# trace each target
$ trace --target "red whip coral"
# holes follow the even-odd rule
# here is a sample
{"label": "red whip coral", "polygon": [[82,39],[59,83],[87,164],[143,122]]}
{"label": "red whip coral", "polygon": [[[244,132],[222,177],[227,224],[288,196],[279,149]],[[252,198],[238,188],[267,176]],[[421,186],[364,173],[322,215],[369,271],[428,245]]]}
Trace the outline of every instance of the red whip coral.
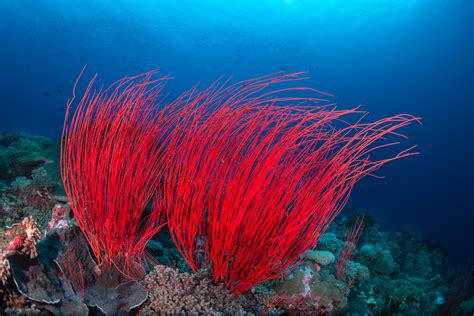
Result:
{"label": "red whip coral", "polygon": [[[300,79],[300,74],[264,76],[227,86],[218,82],[203,91],[194,89],[180,97],[187,114],[181,117],[170,139],[168,168],[164,178],[164,193],[159,195],[154,207],[166,209],[172,236],[191,268],[209,267],[215,281],[225,283],[236,293],[241,293],[262,282],[280,277],[298,264],[303,252],[315,246],[320,236],[346,203],[354,184],[364,176],[370,174],[389,161],[415,154],[407,150],[389,159],[371,160],[370,155],[372,151],[395,143],[378,144],[389,135],[398,135],[397,130],[417,119],[409,115],[398,115],[370,123],[361,123],[365,114],[356,109],[339,110],[325,100],[327,95],[309,88],[268,88],[278,83],[286,83]],[[352,115],[357,117],[354,123],[348,123]],[[286,97],[287,93],[303,95]]]}
{"label": "red whip coral", "polygon": [[346,232],[346,236],[344,241],[344,245],[342,249],[336,264],[336,278],[340,280],[344,279],[347,261],[351,259],[353,252],[358,241],[361,235],[365,225],[364,222],[364,216],[358,217],[353,227]]}
{"label": "red whip coral", "polygon": [[[61,146],[61,174],[72,211],[99,264],[127,264],[134,260],[140,260],[147,242],[160,228],[162,221],[160,212],[150,212],[147,207],[155,193],[161,178],[164,159],[163,146],[168,126],[163,117],[171,118],[166,109],[156,110],[157,101],[166,77],[152,80],[153,72],[120,80],[105,89],[91,91],[95,78],[91,81],[71,118],[70,113],[74,98],[68,102]],[[121,271],[125,271],[125,266],[120,266]]]}

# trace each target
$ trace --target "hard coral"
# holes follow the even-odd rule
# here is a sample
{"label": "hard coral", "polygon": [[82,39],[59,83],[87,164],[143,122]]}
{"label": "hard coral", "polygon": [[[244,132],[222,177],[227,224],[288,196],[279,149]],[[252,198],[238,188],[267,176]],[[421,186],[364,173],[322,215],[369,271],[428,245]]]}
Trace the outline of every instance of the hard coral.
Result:
{"label": "hard coral", "polygon": [[212,280],[202,273],[193,274],[185,273],[180,273],[176,270],[165,266],[156,266],[154,270],[145,278],[145,283],[149,293],[149,301],[141,310],[142,315],[171,314],[232,314],[246,314],[245,308],[237,298],[222,284],[216,285],[212,285]]}
{"label": "hard coral", "polygon": [[28,254],[30,258],[34,258],[37,256],[36,247],[37,242],[40,238],[40,232],[34,219],[30,216],[24,218],[20,224],[16,224],[10,228],[8,230],[6,234],[7,238],[11,238],[11,240],[8,244],[4,250],[5,253],[14,252],[18,252]]}
{"label": "hard coral", "polygon": [[333,308],[332,306],[327,307],[321,306],[319,297],[308,294],[295,294],[290,296],[276,295],[269,300],[267,304],[267,309],[282,309],[286,311],[291,314],[304,315],[321,315],[326,314],[332,312]]}
{"label": "hard coral", "polygon": [[23,253],[28,255],[32,258],[34,258],[38,255],[36,251],[36,244],[40,238],[40,232],[36,223],[33,217],[29,216],[24,218],[22,222],[14,225],[8,229],[5,235],[10,241],[3,251],[6,253],[15,252]]}
{"label": "hard coral", "polygon": [[395,263],[391,254],[389,250],[376,246],[369,244],[365,244],[360,250],[358,257],[358,261],[366,266],[370,269],[378,273],[389,275],[394,271],[395,267]]}
{"label": "hard coral", "polygon": [[306,263],[295,270],[284,280],[275,283],[272,288],[276,292],[277,296],[276,300],[270,299],[266,305],[272,307],[285,309],[287,312],[307,314],[316,313],[317,310],[320,313],[332,312],[339,313],[346,307],[349,293],[349,289],[345,283],[336,279],[331,275],[326,275],[316,271],[312,267]]}

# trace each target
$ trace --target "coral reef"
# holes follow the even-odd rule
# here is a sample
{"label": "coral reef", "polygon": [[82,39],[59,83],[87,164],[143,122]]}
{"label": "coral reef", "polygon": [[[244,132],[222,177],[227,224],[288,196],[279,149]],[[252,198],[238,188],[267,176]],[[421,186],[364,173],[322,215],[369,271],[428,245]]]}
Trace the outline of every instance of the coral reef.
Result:
{"label": "coral reef", "polygon": [[58,160],[59,144],[53,142],[47,138],[39,136],[32,136],[20,133],[0,134],[0,183],[7,185],[12,182],[18,177],[34,178],[39,181],[42,180],[48,182],[52,179],[56,180],[47,184],[56,186],[61,186],[59,179],[59,167]]}
{"label": "coral reef", "polygon": [[[98,267],[75,223],[70,217],[70,209],[56,193],[61,191],[54,189],[58,174],[48,173],[42,181],[42,188],[48,188],[43,200],[25,198],[38,174],[33,171],[46,165],[30,169],[16,161],[18,172],[1,170],[1,174],[9,174],[1,179],[0,210],[0,314],[17,315],[69,314],[84,315],[88,313],[128,314],[136,312],[145,315],[170,314],[226,314],[375,315],[379,314],[398,315],[471,315],[474,311],[472,269],[456,273],[449,267],[446,251],[427,237],[407,228],[394,230],[380,224],[366,212],[364,218],[365,228],[353,250],[352,257],[345,262],[343,278],[336,279],[337,262],[346,244],[346,232],[352,228],[361,214],[357,209],[348,209],[333,222],[319,240],[315,249],[306,251],[301,259],[302,264],[282,277],[262,284],[239,296],[233,295],[225,285],[214,283],[207,270],[193,273],[177,249],[168,230],[164,229],[148,243],[146,251],[150,271],[141,283],[129,282],[122,286],[123,276],[117,270]],[[48,156],[41,148],[49,148],[56,153],[47,158],[54,162],[47,164],[48,170],[58,170],[58,152],[53,143],[43,139],[20,134],[2,135],[1,149],[18,153],[7,157],[21,161],[37,161],[33,155]],[[3,167],[12,168],[3,155]]]}
{"label": "coral reef", "polygon": [[24,218],[21,223],[16,224],[4,230],[0,231],[0,255],[2,259],[0,265],[3,277],[1,278],[5,280],[5,275],[8,274],[8,263],[7,256],[16,253],[26,254],[31,260],[37,256],[36,244],[40,238],[40,232],[34,219],[30,216]]}
{"label": "coral reef", "polygon": [[[330,313],[338,313],[344,310],[347,304],[350,289],[347,284],[336,279],[334,275],[324,272],[323,268],[317,272],[311,264],[304,264],[291,273],[290,275],[281,281],[273,283],[272,288],[279,298],[285,298],[279,303],[289,303],[295,300],[298,304],[292,304],[291,311],[305,314],[317,311],[319,314]],[[285,305],[273,305],[276,307],[284,308],[286,311]],[[269,303],[274,303],[272,299]],[[301,310],[297,309],[301,306]]]}
{"label": "coral reef", "polygon": [[59,172],[59,144],[44,137],[34,136],[18,133],[0,135],[0,226],[10,226],[28,215],[33,215],[40,228],[44,228],[50,217],[51,210],[55,203],[64,202],[65,199]]}

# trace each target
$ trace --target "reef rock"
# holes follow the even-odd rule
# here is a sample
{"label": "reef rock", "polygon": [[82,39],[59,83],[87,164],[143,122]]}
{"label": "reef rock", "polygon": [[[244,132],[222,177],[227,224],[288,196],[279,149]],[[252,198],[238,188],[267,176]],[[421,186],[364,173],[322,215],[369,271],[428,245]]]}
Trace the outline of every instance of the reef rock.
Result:
{"label": "reef rock", "polygon": [[[277,294],[277,298],[271,300],[273,306],[286,309],[290,308],[292,312],[307,314],[311,314],[311,311],[322,314],[331,312],[336,313],[341,312],[346,306],[349,293],[349,288],[346,283],[335,279],[333,275],[320,273],[310,264],[307,263],[298,268],[282,281],[274,284],[272,288]],[[296,305],[301,306],[296,309]]]}
{"label": "reef rock", "polygon": [[32,136],[20,133],[0,134],[0,182],[10,183],[18,177],[24,177],[31,178],[35,175],[39,178],[43,176],[48,180],[55,179],[55,182],[59,180],[59,144],[52,141],[45,137],[37,136]]}
{"label": "reef rock", "polygon": [[326,250],[332,253],[338,253],[339,249],[344,245],[343,241],[337,238],[336,234],[332,232],[326,232],[326,233],[322,235],[318,241],[317,248],[319,250]]}
{"label": "reef rock", "polygon": [[346,280],[352,284],[356,282],[360,282],[368,280],[370,277],[369,269],[365,266],[357,262],[356,262],[349,260],[346,262],[345,271],[345,276]]}

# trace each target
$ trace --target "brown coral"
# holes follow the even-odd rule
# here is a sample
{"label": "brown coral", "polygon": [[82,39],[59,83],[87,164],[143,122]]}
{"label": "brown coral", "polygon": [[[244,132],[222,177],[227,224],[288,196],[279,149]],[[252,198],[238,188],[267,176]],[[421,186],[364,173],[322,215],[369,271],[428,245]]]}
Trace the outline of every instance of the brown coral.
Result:
{"label": "brown coral", "polygon": [[290,296],[276,295],[270,299],[267,303],[267,309],[283,309],[291,315],[323,315],[329,313],[333,311],[332,305],[328,306],[322,306],[320,302],[320,298],[309,294],[295,294]]}
{"label": "brown coral", "polygon": [[5,308],[4,312],[8,315],[43,315],[43,314],[34,303],[24,296],[17,293],[13,291],[7,291],[4,295],[3,299],[4,299]]}
{"label": "brown coral", "polygon": [[3,253],[0,253],[0,281],[1,285],[6,285],[8,278],[10,275],[10,266],[9,262]]}
{"label": "brown coral", "polygon": [[176,270],[165,266],[156,266],[154,270],[145,278],[145,284],[149,293],[149,301],[141,310],[142,315],[171,314],[203,314],[207,315],[218,314],[249,314],[244,307],[246,303],[240,300],[228,291],[224,285],[216,285],[212,284],[212,280],[203,273],[192,274],[186,273],[180,273]]}

